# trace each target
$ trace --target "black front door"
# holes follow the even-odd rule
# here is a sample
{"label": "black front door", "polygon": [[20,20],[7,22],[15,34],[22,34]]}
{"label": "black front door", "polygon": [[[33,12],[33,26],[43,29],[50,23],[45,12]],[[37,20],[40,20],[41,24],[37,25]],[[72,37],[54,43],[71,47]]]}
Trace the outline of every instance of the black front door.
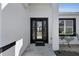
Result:
{"label": "black front door", "polygon": [[31,43],[35,43],[39,42],[48,43],[48,18],[31,18]]}

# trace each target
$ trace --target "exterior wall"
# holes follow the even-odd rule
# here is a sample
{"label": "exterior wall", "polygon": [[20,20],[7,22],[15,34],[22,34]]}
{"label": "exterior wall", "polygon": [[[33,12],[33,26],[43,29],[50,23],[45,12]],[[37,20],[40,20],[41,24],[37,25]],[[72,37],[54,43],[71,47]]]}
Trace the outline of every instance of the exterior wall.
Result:
{"label": "exterior wall", "polygon": [[[46,4],[46,3],[43,4],[43,3],[38,3],[38,4],[37,3],[36,4],[35,3],[34,4],[32,3],[32,4],[29,4],[29,19],[30,17],[48,17],[48,36],[50,37],[48,39],[49,39],[49,44],[52,44],[53,50],[58,50],[59,49],[59,38],[58,38],[59,36],[58,36],[58,12],[57,12],[57,5],[56,4],[50,4],[50,3],[49,4]],[[29,20],[30,20],[30,19]]]}
{"label": "exterior wall", "polygon": [[1,17],[1,3],[0,6],[0,47],[1,45],[1,20],[2,22]]}
{"label": "exterior wall", "polygon": [[[59,18],[76,18],[76,33],[78,33],[79,35],[79,13],[60,13],[59,16]],[[69,43],[72,44],[79,44],[79,42],[77,38],[77,37],[74,36],[74,40]],[[63,42],[67,42],[65,41],[61,41],[60,39],[60,45],[61,43],[62,45],[63,43]],[[67,44],[65,43],[64,44]]]}
{"label": "exterior wall", "polygon": [[[2,19],[1,18],[1,3],[0,6],[0,47],[1,45],[1,23]],[[2,55],[1,53],[0,56]]]}
{"label": "exterior wall", "polygon": [[59,32],[58,28],[59,30],[59,26],[58,13],[58,4],[52,4],[53,10],[53,17],[52,15],[53,19],[53,23],[52,21],[53,28],[52,33],[53,34],[52,37],[52,44],[53,50],[59,50]]}
{"label": "exterior wall", "polygon": [[[24,48],[26,48],[28,46],[29,42],[28,43],[29,37],[29,33],[28,20],[26,19],[28,19],[26,10],[24,8],[22,5],[22,4],[17,3],[19,4],[13,3],[15,4],[8,4],[2,11],[2,42],[1,40],[2,44],[0,47],[4,46],[15,41],[17,41],[21,39],[22,37],[23,39],[23,44],[21,52],[22,50],[21,54],[23,52]],[[9,55],[15,55],[15,51],[14,53],[15,49],[15,47],[11,48],[13,49],[8,49],[14,52],[11,52],[9,51]],[[6,50],[5,53],[2,54],[5,55],[5,54],[8,55],[7,53],[8,53]]]}
{"label": "exterior wall", "polygon": [[25,31],[23,37],[23,45],[21,50],[20,51],[19,55],[23,55],[22,54],[25,50],[30,44],[30,26],[29,13],[29,7],[27,3],[26,6],[24,6],[26,12],[24,13],[26,14],[25,17],[26,17],[25,22]]}

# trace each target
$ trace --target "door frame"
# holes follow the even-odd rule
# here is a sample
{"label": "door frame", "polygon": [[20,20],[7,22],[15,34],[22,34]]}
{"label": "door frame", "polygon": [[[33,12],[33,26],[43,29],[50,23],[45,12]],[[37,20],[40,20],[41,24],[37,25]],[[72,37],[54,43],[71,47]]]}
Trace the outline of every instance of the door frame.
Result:
{"label": "door frame", "polygon": [[47,26],[46,24],[47,30],[47,40],[46,38],[45,43],[48,43],[48,17],[30,17],[30,43],[35,43],[34,39],[33,41],[32,38],[32,22],[33,20],[42,19],[47,21]]}

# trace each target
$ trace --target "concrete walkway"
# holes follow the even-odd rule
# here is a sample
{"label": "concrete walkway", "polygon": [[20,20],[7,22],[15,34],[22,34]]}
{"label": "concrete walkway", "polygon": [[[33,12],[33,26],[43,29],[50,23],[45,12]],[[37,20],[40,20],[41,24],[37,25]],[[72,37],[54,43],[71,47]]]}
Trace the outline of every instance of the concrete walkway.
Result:
{"label": "concrete walkway", "polygon": [[33,44],[31,45],[29,45],[31,46],[27,48],[24,52],[22,56],[56,56],[51,47],[52,46],[47,44],[44,46],[36,46]]}

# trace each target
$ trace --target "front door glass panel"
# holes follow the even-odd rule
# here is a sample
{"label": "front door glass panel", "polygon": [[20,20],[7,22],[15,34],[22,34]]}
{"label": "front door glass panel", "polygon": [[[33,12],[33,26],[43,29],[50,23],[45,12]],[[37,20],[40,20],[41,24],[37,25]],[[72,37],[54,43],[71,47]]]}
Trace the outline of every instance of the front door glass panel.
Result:
{"label": "front door glass panel", "polygon": [[36,32],[35,26],[36,28],[35,23],[37,22],[33,21],[32,24],[32,33],[33,31],[32,36],[34,41],[35,39],[35,30]]}
{"label": "front door glass panel", "polygon": [[37,39],[42,39],[42,21],[37,21]]}

